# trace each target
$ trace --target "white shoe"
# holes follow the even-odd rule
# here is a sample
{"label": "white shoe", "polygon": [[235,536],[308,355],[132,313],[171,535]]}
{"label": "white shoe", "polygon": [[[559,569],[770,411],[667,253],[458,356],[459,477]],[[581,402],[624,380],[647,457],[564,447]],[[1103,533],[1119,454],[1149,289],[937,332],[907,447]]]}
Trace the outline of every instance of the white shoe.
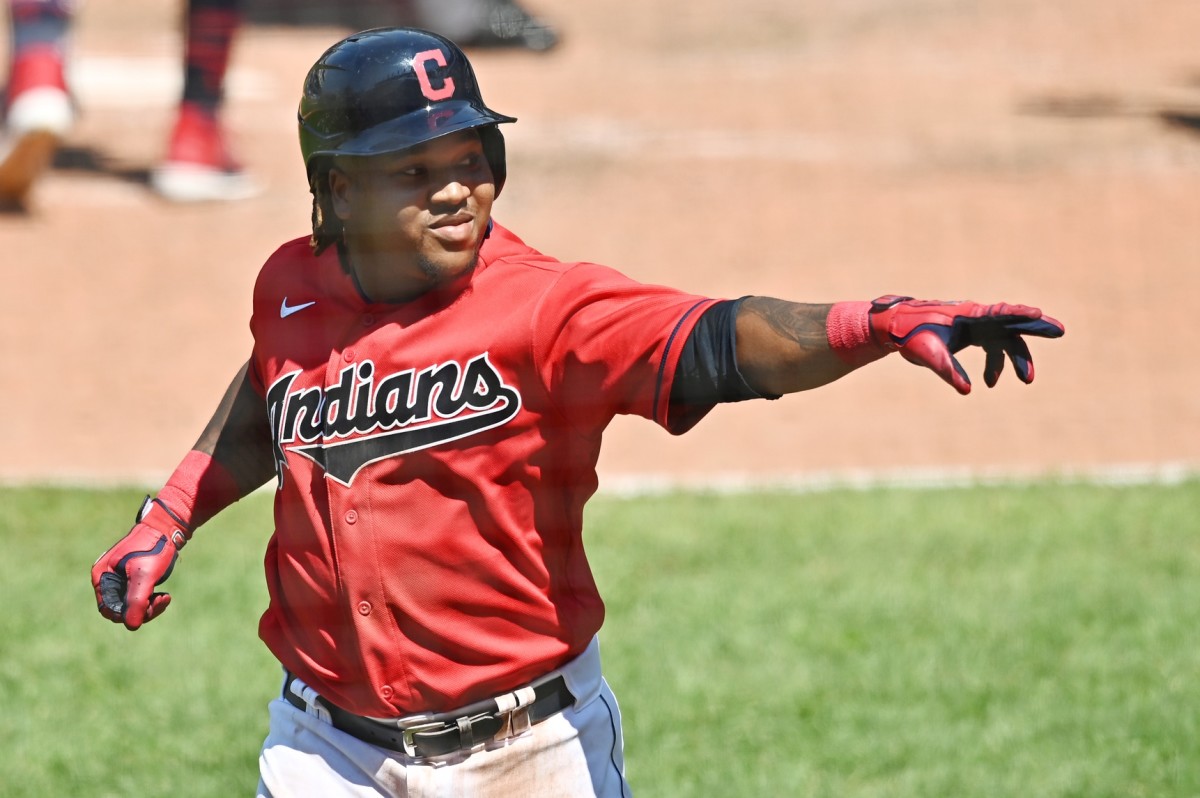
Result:
{"label": "white shoe", "polygon": [[179,162],[166,162],[152,171],[150,179],[152,188],[166,199],[177,202],[232,201],[248,199],[261,193],[263,187],[244,171],[226,171],[195,163]]}
{"label": "white shoe", "polygon": [[9,105],[6,114],[6,126],[9,132],[16,136],[34,132],[50,133],[60,139],[68,133],[74,122],[74,107],[67,93],[58,87],[44,86],[27,90],[15,97]]}
{"label": "white shoe", "polygon": [[0,204],[22,206],[35,180],[50,167],[57,148],[74,123],[75,109],[65,86],[61,61],[53,51],[37,49],[14,61],[10,76],[8,103],[5,112],[5,128],[0,141]]}

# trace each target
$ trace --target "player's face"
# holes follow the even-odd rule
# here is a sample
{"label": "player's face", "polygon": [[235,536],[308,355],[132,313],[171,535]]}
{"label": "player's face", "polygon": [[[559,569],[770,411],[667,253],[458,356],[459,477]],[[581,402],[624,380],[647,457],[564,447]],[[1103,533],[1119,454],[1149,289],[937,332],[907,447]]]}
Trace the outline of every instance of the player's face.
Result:
{"label": "player's face", "polygon": [[467,276],[474,267],[489,221],[495,190],[492,173],[476,131],[470,130],[444,136],[404,152],[359,159],[339,159],[329,177],[334,210],[343,222],[350,263],[364,292],[374,301],[402,302]]}

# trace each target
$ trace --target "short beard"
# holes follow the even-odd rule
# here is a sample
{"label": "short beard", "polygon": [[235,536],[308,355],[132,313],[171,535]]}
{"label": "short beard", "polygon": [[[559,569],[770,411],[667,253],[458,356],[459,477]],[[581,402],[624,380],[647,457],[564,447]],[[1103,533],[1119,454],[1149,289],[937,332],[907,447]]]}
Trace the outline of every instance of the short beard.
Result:
{"label": "short beard", "polygon": [[474,271],[478,263],[478,251],[476,251],[466,269],[457,275],[448,279],[443,270],[438,267],[427,257],[418,255],[416,261],[417,268],[428,278],[433,285],[440,287],[448,283],[454,282]]}

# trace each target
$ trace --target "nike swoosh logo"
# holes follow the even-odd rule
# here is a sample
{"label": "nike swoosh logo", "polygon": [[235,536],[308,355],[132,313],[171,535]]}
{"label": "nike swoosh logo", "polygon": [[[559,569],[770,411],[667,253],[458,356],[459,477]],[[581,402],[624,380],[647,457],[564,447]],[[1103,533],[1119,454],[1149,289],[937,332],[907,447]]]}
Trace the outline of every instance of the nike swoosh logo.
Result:
{"label": "nike swoosh logo", "polygon": [[280,318],[286,318],[291,315],[304,309],[316,304],[316,301],[311,301],[296,305],[290,306],[286,303],[288,298],[284,297],[280,309]]}

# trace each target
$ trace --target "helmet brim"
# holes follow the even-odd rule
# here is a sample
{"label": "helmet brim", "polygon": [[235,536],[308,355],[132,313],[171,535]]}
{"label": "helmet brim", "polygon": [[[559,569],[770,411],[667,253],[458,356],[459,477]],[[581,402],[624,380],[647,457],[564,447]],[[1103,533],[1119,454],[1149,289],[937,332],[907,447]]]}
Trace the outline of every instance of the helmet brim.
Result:
{"label": "helmet brim", "polygon": [[[311,150],[308,164],[311,170],[313,160],[319,157],[341,156],[364,157],[393,153],[413,148],[437,138],[464,130],[515,122],[515,118],[497,113],[468,101],[439,103],[365,129],[353,137],[330,142],[328,147],[316,146]],[[313,139],[320,139],[309,129]]]}

